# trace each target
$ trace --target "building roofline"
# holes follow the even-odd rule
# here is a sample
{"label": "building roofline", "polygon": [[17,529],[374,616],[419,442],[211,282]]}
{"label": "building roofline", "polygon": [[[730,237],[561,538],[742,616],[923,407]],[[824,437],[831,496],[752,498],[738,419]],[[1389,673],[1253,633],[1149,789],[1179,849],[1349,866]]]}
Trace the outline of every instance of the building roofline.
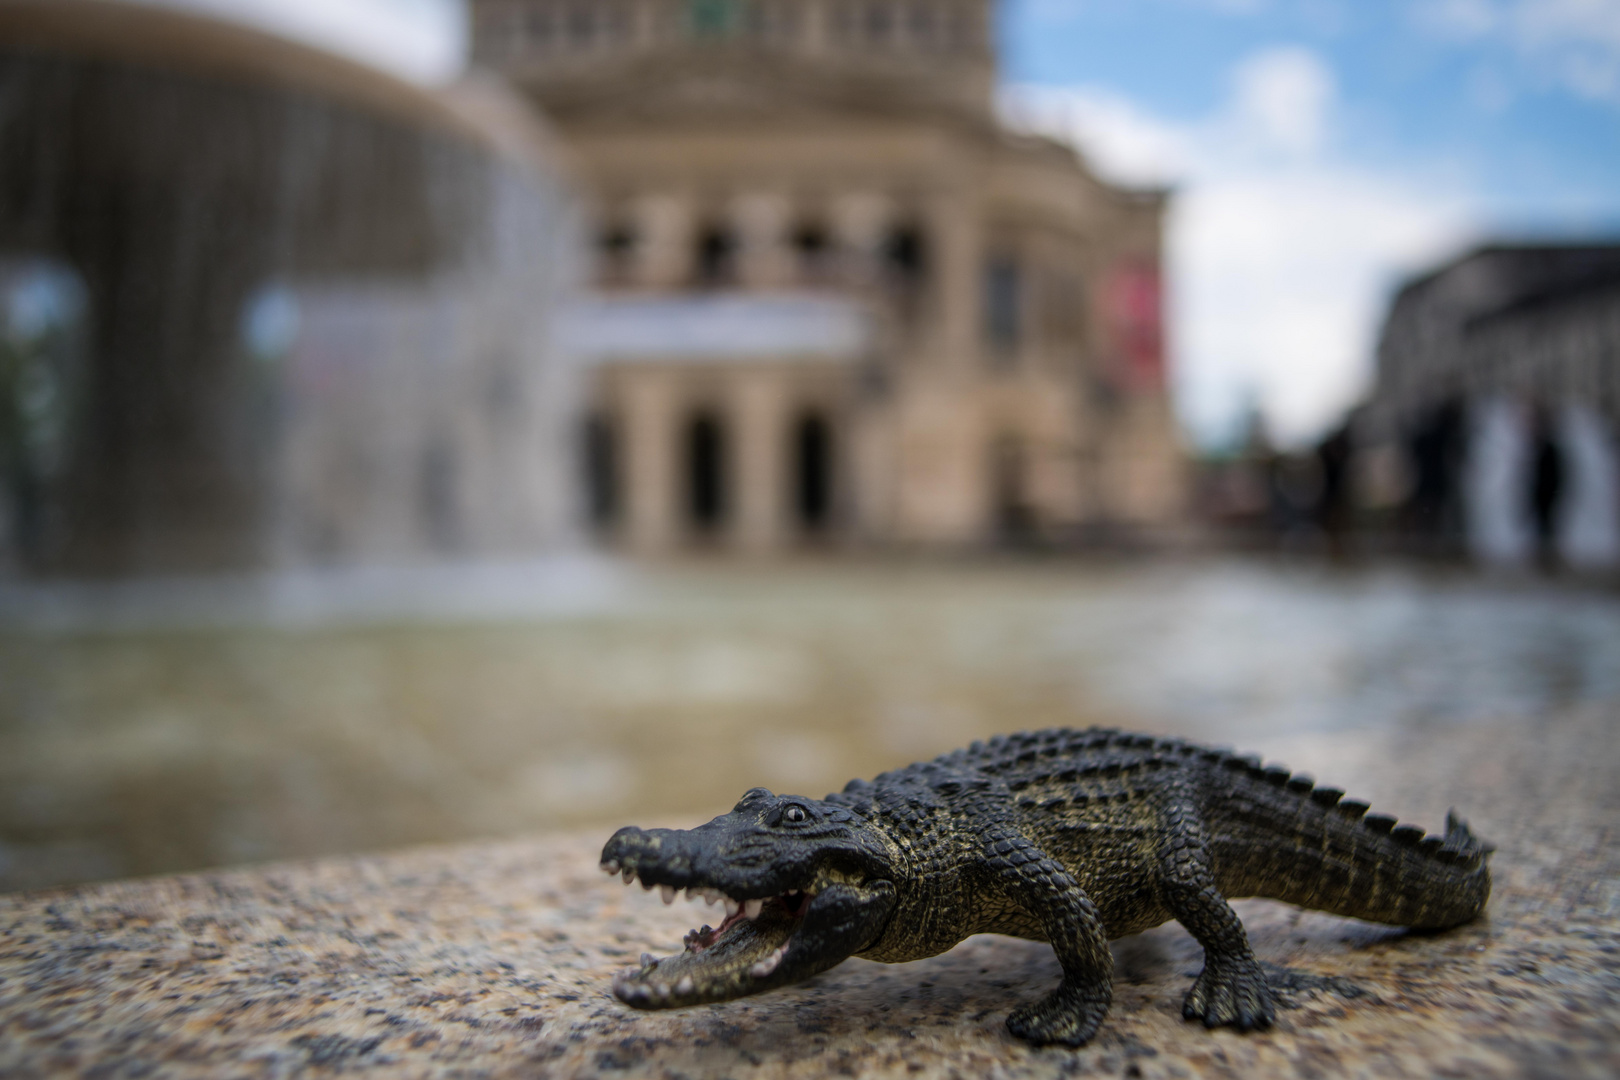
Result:
{"label": "building roofline", "polygon": [[1477,243],[1448,259],[1439,265],[1410,278],[1400,286],[1395,295],[1397,300],[1416,292],[1465,265],[1479,259],[1504,255],[1544,255],[1611,252],[1620,257],[1620,235],[1610,239],[1571,241],[1567,242],[1542,238],[1500,239]]}

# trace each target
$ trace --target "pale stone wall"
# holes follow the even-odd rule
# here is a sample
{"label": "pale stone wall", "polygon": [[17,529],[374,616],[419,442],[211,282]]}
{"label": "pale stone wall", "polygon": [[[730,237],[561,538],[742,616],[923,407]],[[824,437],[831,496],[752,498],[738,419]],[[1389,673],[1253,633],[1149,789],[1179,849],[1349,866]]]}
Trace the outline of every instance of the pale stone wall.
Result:
{"label": "pale stone wall", "polygon": [[[601,6],[591,27],[563,28],[552,0],[478,0],[473,7],[480,55],[510,73],[558,124],[577,160],[599,229],[601,288],[673,296],[818,290],[854,299],[873,316],[871,349],[843,357],[836,456],[840,464],[837,536],[850,540],[964,547],[1011,535],[1062,540],[1097,519],[1153,529],[1182,516],[1181,459],[1160,360],[1149,356],[1163,339],[1156,293],[1163,197],[1102,184],[1068,148],[1002,131],[991,112],[990,0],[938,0],[925,4],[747,3],[693,5],[664,0]],[[600,375],[599,398],[620,403],[627,511],[610,536],[639,551],[679,546],[680,464],[651,460],[681,437],[654,420],[642,393],[676,402],[710,394],[732,420],[726,451],[734,512],[720,540],[757,553],[794,542],[779,513],[794,497],[778,431],[794,408],[795,357],[762,353],[749,362],[681,367],[661,357],[620,357]],[[1120,281],[1133,274],[1150,293],[1136,327],[1121,328]],[[643,492],[643,484],[675,484],[675,495]]]}

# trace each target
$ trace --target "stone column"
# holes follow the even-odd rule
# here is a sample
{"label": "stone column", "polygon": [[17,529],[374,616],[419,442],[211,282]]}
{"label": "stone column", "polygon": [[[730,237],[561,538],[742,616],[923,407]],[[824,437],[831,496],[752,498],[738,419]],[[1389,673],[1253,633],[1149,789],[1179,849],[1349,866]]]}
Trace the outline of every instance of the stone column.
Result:
{"label": "stone column", "polygon": [[933,294],[930,310],[935,311],[936,339],[930,350],[945,368],[960,371],[969,370],[981,353],[983,249],[982,234],[976,206],[963,192],[951,192],[931,198],[928,208],[929,234],[931,245],[931,287]]}
{"label": "stone column", "polygon": [[692,210],[689,200],[679,195],[666,193],[647,193],[632,199],[629,214],[634,223],[638,240],[631,278],[636,285],[653,288],[675,287],[684,283],[691,274],[692,246]]}
{"label": "stone column", "polygon": [[832,230],[842,259],[846,278],[854,283],[867,284],[877,281],[885,233],[893,214],[892,202],[881,193],[856,191],[842,194],[834,198],[831,208]]}
{"label": "stone column", "polygon": [[787,395],[782,372],[769,370],[754,370],[741,373],[732,382],[731,407],[736,435],[735,457],[736,497],[735,539],[742,550],[756,554],[779,548],[784,543],[787,497],[786,425]]}
{"label": "stone column", "polygon": [[669,373],[656,369],[644,369],[621,374],[624,453],[625,542],[632,551],[654,555],[674,547],[679,534],[678,405],[675,382]]}
{"label": "stone column", "polygon": [[850,529],[857,538],[866,541],[892,539],[894,535],[895,472],[897,467],[895,447],[898,410],[866,407],[852,410],[848,422],[847,457],[851,460],[837,464],[837,481],[842,483],[848,493],[847,504],[851,518]]}
{"label": "stone column", "polygon": [[753,192],[740,195],[734,203],[730,217],[740,239],[740,280],[746,288],[776,288],[790,283],[793,272],[793,257],[786,238],[790,206],[786,196],[775,192]]}

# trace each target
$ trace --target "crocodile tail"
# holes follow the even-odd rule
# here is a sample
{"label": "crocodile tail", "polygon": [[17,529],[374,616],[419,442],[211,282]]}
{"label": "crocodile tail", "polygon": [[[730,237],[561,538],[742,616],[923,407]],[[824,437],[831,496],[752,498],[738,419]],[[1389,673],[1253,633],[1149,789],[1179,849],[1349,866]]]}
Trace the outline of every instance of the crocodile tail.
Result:
{"label": "crocodile tail", "polygon": [[1470,921],[1483,910],[1492,887],[1487,859],[1493,848],[1476,837],[1454,811],[1448,812],[1444,836],[1425,835],[1421,828],[1400,824],[1386,815],[1364,814],[1364,803],[1341,804],[1324,814],[1324,852],[1336,857],[1333,871],[1319,877],[1320,899],[1306,905],[1339,914],[1381,923],[1427,929],[1442,929]]}
{"label": "crocodile tail", "polygon": [[1344,798],[1340,789],[1313,787],[1308,777],[1289,777],[1283,793],[1273,774],[1261,785],[1272,790],[1248,804],[1246,817],[1270,820],[1272,836],[1284,840],[1267,855],[1252,851],[1234,866],[1243,880],[1233,882],[1234,895],[1264,895],[1314,909],[1381,923],[1427,929],[1442,929],[1470,921],[1483,910],[1492,888],[1488,862],[1493,846],[1479,839],[1454,811],[1448,813],[1444,836],[1426,835],[1424,830],[1381,814],[1368,814],[1368,803]]}

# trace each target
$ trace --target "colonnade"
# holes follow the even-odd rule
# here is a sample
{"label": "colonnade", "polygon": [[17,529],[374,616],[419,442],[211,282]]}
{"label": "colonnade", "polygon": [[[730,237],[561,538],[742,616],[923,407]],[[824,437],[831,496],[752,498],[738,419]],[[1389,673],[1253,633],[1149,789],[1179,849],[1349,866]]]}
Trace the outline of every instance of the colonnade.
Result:
{"label": "colonnade", "polygon": [[592,484],[611,484],[612,494],[592,501],[613,508],[610,520],[598,523],[631,550],[653,553],[707,542],[746,551],[763,552],[837,533],[848,505],[847,431],[841,408],[843,372],[831,364],[803,365],[768,362],[737,367],[716,384],[703,371],[660,364],[635,364],[608,372],[601,417],[609,444],[605,460],[593,468]]}
{"label": "colonnade", "polygon": [[[904,199],[878,190],[848,190],[817,199],[801,198],[781,189],[759,188],[710,199],[671,191],[642,192],[600,209],[600,280],[606,286],[661,291],[706,287],[766,290],[833,285],[881,300],[908,333],[907,352],[924,352],[946,362],[968,363],[978,351],[981,301],[982,227],[972,199],[957,190]],[[704,265],[711,258],[724,265]]]}

